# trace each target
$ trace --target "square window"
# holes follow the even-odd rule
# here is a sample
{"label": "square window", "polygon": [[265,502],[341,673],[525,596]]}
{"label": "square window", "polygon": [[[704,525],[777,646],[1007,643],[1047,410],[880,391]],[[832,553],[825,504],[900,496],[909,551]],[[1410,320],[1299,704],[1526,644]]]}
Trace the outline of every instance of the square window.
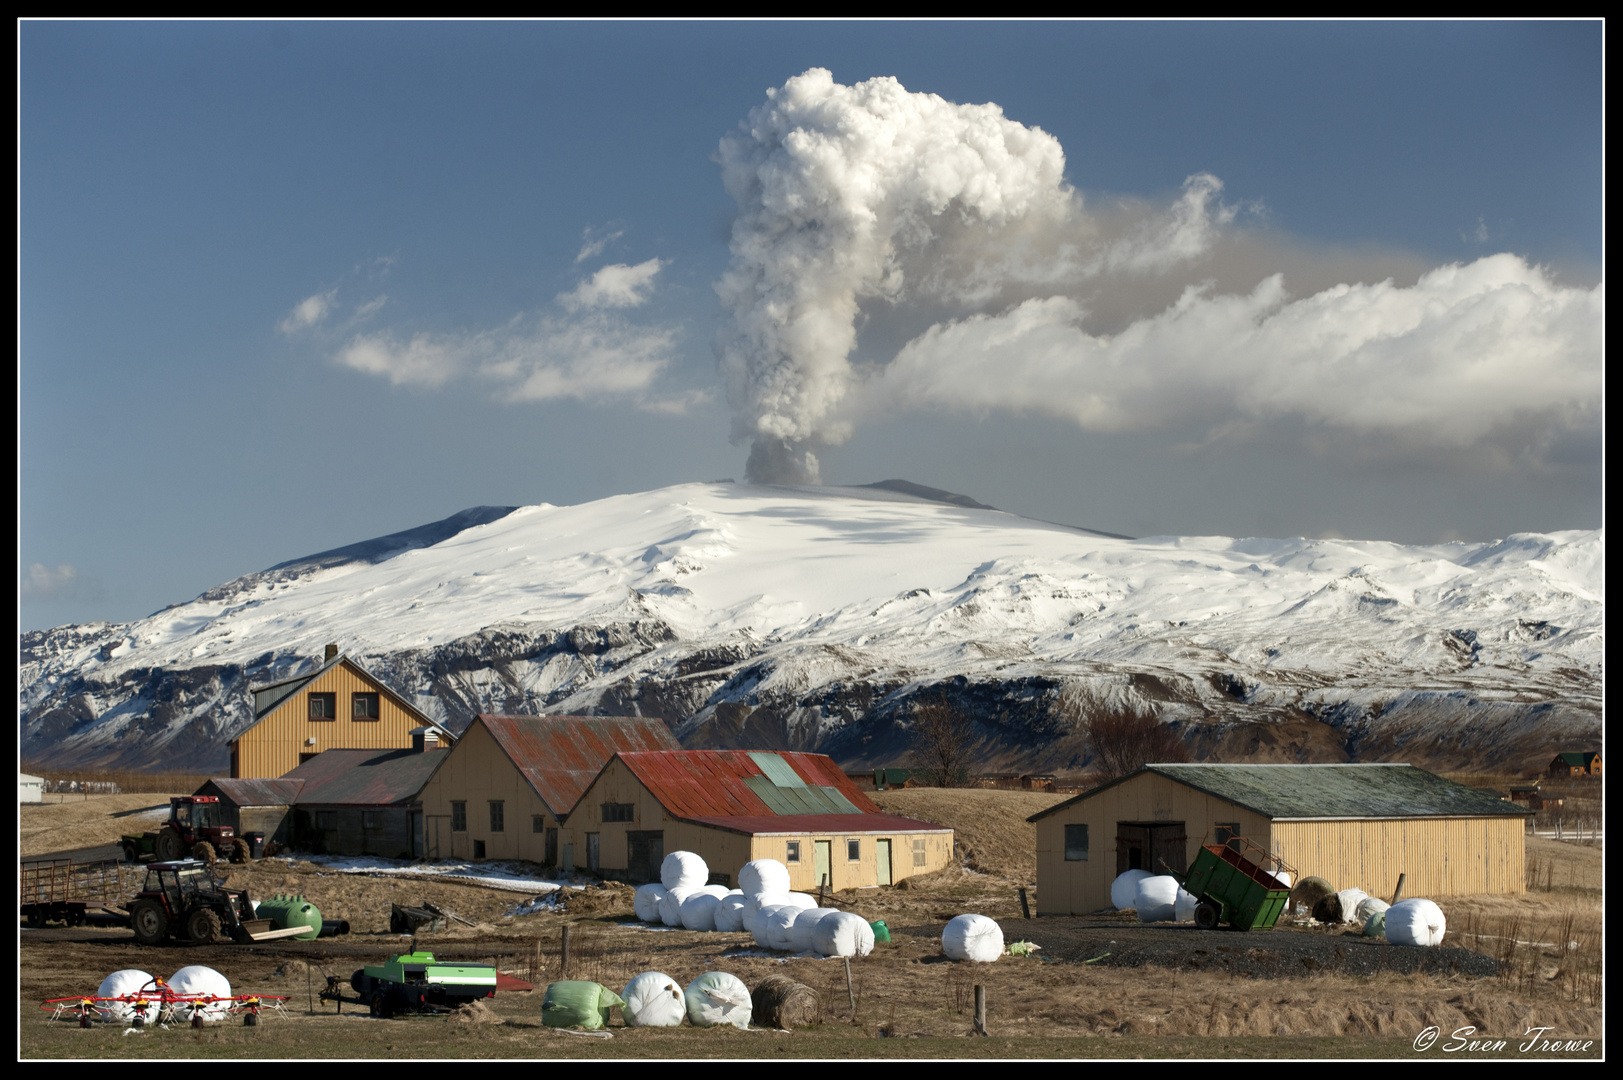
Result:
{"label": "square window", "polygon": [[786,843],[786,863],[798,863],[800,860],[800,852],[801,844],[797,841],[790,841]]}
{"label": "square window", "polygon": [[451,828],[453,832],[467,832],[466,801],[452,801],[451,806]]}
{"label": "square window", "polygon": [[925,867],[928,861],[925,838],[914,838],[912,844],[913,864],[915,868]]}
{"label": "square window", "polygon": [[1088,824],[1069,824],[1064,827],[1065,850],[1064,855],[1065,861],[1089,861],[1089,841]]}
{"label": "square window", "polygon": [[602,808],[602,822],[634,822],[634,803],[603,803]]}
{"label": "square window", "polygon": [[385,811],[367,810],[363,812],[363,828],[369,830],[381,829],[385,827]]}
{"label": "square window", "polygon": [[532,832],[535,834],[543,834],[545,831],[545,819],[543,815],[532,815]]}
{"label": "square window", "polygon": [[490,822],[490,832],[495,833],[502,833],[504,829],[504,805],[502,801],[494,800],[489,802]]}
{"label": "square window", "polygon": [[861,856],[860,851],[860,840],[851,839],[847,841],[848,853],[848,861],[860,861]]}
{"label": "square window", "polygon": [[353,693],[352,698],[352,720],[374,721],[379,719],[379,693]]}
{"label": "square window", "polygon": [[314,692],[307,695],[308,701],[308,718],[313,721],[331,721],[336,719],[336,692]]}

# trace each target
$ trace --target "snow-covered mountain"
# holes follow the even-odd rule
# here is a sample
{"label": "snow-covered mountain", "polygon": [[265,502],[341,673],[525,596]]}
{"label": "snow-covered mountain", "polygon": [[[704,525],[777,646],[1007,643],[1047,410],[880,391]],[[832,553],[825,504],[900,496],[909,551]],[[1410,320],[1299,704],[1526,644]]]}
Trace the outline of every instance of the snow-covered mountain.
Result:
{"label": "snow-covered mountain", "polygon": [[1103,710],[1147,714],[1175,724],[1199,754],[1230,760],[1409,760],[1453,768],[1532,764],[1556,749],[1599,744],[1603,685],[1604,532],[1519,534],[1491,543],[1408,546],[1380,542],[1163,537],[1128,539],[1029,520],[903,483],[855,489],[710,484],[685,485],[568,507],[476,508],[427,527],[282,564],[132,623],[79,625],[21,635],[20,716],[23,758],[41,764],[223,768],[226,743],[252,719],[246,687],[299,673],[332,641],[455,730],[478,711],[635,713],[664,717],[687,745],[819,749],[850,765],[904,761],[910,700],[940,693],[974,713],[987,768],[1079,769],[1087,757],[1077,718]]}

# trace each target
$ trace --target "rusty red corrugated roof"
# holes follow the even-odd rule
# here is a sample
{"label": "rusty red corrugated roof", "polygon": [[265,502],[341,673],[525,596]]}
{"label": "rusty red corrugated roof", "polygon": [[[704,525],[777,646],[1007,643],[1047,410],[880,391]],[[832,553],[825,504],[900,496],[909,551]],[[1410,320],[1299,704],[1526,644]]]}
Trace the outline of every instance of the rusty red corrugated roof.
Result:
{"label": "rusty red corrugated roof", "polygon": [[615,754],[679,749],[679,744],[661,719],[634,717],[568,716],[511,716],[479,714],[473,722],[484,726],[556,818],[565,818],[599,772]]}
{"label": "rusty red corrugated roof", "polygon": [[795,834],[851,835],[875,833],[917,833],[928,832],[951,833],[951,827],[885,813],[850,815],[754,815],[698,817],[687,819],[695,823],[749,835]]}
{"label": "rusty red corrugated roof", "polygon": [[246,778],[215,778],[206,782],[195,794],[216,794],[239,807],[256,806],[288,806],[294,803],[304,782],[298,779]]}
{"label": "rusty red corrugated roof", "polygon": [[[691,819],[722,817],[782,817],[746,784],[746,778],[766,776],[749,752],[733,750],[680,750],[661,752],[621,753],[620,758],[671,815]],[[776,751],[773,755],[791,767],[809,786],[833,788],[863,814],[880,814],[880,810],[827,755]],[[817,817],[846,815],[791,815]]]}

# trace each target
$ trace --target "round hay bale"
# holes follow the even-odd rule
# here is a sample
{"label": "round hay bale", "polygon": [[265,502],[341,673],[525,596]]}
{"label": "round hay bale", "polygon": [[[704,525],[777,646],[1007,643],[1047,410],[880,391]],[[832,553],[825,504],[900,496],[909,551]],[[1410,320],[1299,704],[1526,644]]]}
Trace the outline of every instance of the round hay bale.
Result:
{"label": "round hay bale", "polygon": [[748,862],[739,870],[738,883],[741,890],[744,894],[766,893],[787,893],[790,888],[790,876],[787,867],[777,860],[763,859]]}
{"label": "round hay bale", "polygon": [[1325,896],[1334,894],[1335,890],[1328,881],[1320,877],[1310,876],[1303,878],[1293,887],[1289,899],[1290,911],[1293,915],[1300,908],[1310,912]]}
{"label": "round hay bale", "polygon": [[717,931],[728,932],[738,932],[744,929],[743,923],[747,899],[741,894],[731,894],[719,900],[715,915],[715,927]]}
{"label": "round hay bale", "polygon": [[661,883],[667,891],[685,890],[690,891],[697,890],[705,886],[709,875],[708,867],[701,856],[689,851],[676,851],[665,856],[661,866]]}
{"label": "round hay bale", "polygon": [[1114,879],[1110,890],[1112,906],[1119,911],[1133,909],[1138,883],[1142,880],[1153,876],[1147,871],[1135,869],[1123,872]]}
{"label": "round hay bale", "polygon": [[815,1023],[819,1009],[819,994],[813,988],[780,974],[770,974],[759,982],[750,993],[753,1006],[752,1022],[759,1026],[783,1029]]}

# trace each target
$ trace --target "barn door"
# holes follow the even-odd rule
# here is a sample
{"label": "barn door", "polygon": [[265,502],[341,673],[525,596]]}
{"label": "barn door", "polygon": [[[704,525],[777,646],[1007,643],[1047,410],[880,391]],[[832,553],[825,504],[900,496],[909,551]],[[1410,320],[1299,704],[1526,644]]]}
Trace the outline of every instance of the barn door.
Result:
{"label": "barn door", "polygon": [[[825,881],[831,873],[831,840],[816,840],[814,844],[814,872],[816,876],[813,888]],[[829,884],[833,886],[830,879]]]}
{"label": "barn door", "polygon": [[642,883],[659,881],[661,867],[664,857],[662,831],[627,831],[628,846],[627,875],[629,882]]}
{"label": "barn door", "polygon": [[1129,822],[1118,822],[1117,845],[1117,875],[1132,869],[1148,870],[1149,854],[1149,827]]}
{"label": "barn door", "polygon": [[1118,822],[1117,845],[1117,874],[1133,869],[1140,869],[1155,875],[1165,875],[1169,870],[1182,874],[1189,865],[1185,824],[1181,822]]}
{"label": "barn door", "polygon": [[877,885],[893,885],[891,865],[891,839],[881,839],[876,842],[877,876]]}

